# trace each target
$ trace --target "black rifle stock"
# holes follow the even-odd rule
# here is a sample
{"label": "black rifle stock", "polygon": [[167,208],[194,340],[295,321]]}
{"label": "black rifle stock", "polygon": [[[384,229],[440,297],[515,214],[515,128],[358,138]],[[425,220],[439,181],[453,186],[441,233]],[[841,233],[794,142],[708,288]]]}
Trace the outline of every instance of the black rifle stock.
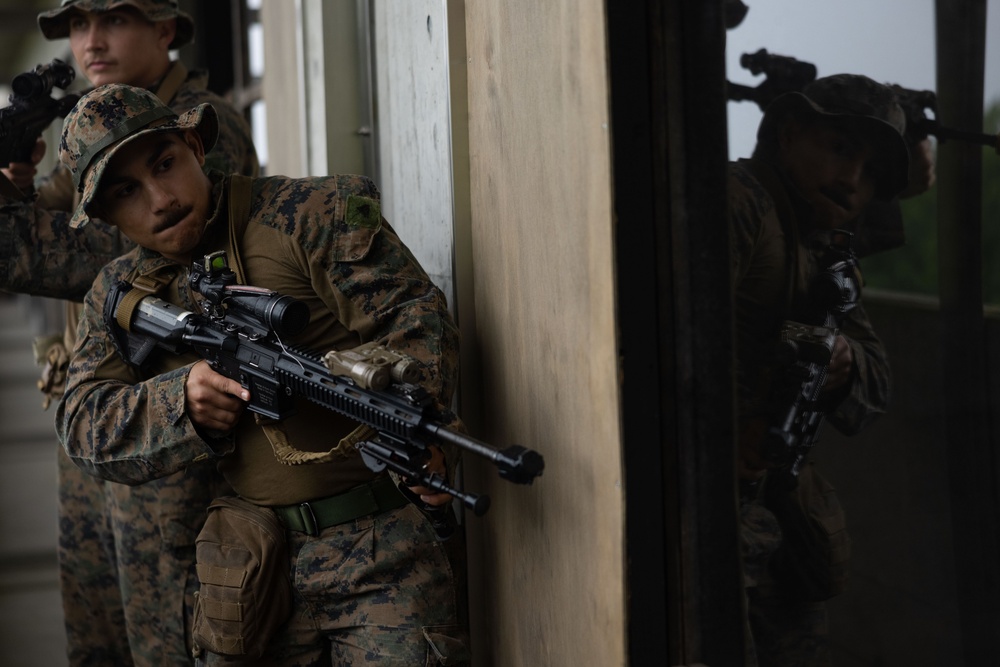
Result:
{"label": "black rifle stock", "polygon": [[[783,93],[800,91],[817,77],[816,65],[790,57],[769,53],[765,48],[753,53],[741,54],[740,65],[755,75],[764,74],[766,78],[755,87],[727,81],[728,99],[735,101],[754,101],[763,113],[774,99]],[[940,142],[955,140],[991,147],[1000,155],[1000,136],[951,128],[944,125],[937,119],[937,102],[934,91],[909,89],[895,84],[890,85],[896,92],[906,117],[906,140],[910,146],[932,134]],[[928,116],[929,111],[934,117]]]}
{"label": "black rifle stock", "polygon": [[11,83],[12,92],[9,98],[10,105],[0,109],[0,165],[5,167],[12,162],[29,162],[37,140],[43,131],[57,118],[66,116],[79,99],[79,94],[67,94],[57,99],[51,96],[53,88],[66,89],[76,77],[73,68],[59,59],[54,59],[50,64],[37,66],[34,70],[16,75]]}
{"label": "black rifle stock", "polygon": [[789,484],[794,485],[806,456],[817,441],[824,414],[821,395],[839,329],[847,315],[857,304],[860,297],[860,280],[857,261],[851,246],[852,236],[848,231],[834,231],[821,263],[821,269],[810,285],[810,303],[813,307],[811,311],[802,313],[804,322],[786,321],[783,325],[776,351],[778,370],[770,396],[774,417],[761,446],[763,459],[780,466],[777,472]]}
{"label": "black rifle stock", "polygon": [[204,296],[204,315],[186,311],[152,295],[143,296],[125,281],[111,291],[104,305],[104,318],[125,361],[140,368],[157,347],[175,354],[190,349],[209,362],[214,370],[237,381],[251,393],[247,409],[272,419],[283,419],[294,413],[294,399],[297,395],[372,428],[378,435],[356,445],[366,465],[375,472],[392,469],[414,486],[424,486],[456,497],[477,516],[489,510],[489,497],[456,489],[424,468],[429,456],[428,445],[444,441],[493,462],[501,478],[515,483],[529,484],[544,471],[543,456],[532,450],[514,444],[501,450],[449,427],[455,415],[435,409],[433,397],[422,387],[412,382],[419,376],[411,359],[373,344],[341,352],[331,352],[323,356],[284,345],[280,338],[300,332],[309,321],[308,308],[300,301],[265,289],[237,284],[222,251],[194,264],[190,280],[192,288]]}

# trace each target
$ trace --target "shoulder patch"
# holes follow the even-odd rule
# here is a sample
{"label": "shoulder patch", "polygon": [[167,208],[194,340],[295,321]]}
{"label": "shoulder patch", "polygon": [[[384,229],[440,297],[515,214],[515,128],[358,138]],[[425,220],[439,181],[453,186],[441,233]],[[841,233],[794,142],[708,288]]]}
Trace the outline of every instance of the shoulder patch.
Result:
{"label": "shoulder patch", "polygon": [[380,206],[380,202],[376,199],[358,195],[348,195],[345,214],[345,222],[349,227],[374,229],[379,227],[381,219]]}

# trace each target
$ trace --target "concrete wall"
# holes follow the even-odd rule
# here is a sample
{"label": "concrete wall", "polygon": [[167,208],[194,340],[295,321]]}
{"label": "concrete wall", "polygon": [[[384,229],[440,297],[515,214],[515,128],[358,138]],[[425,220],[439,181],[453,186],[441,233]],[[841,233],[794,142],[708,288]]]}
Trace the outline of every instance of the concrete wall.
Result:
{"label": "concrete wall", "polygon": [[383,213],[432,278],[454,305],[454,259],[455,197],[453,189],[450,75],[449,14],[445,1],[435,0],[401,3],[373,0],[331,3],[320,0],[275,0],[260,7],[265,28],[265,72],[262,82],[268,114],[269,173],[295,176],[361,172],[374,178],[383,195]]}
{"label": "concrete wall", "polygon": [[517,666],[625,665],[623,511],[614,313],[614,274],[604,4],[597,0],[510,1],[466,4],[472,241],[476,326],[481,357],[486,439],[496,444],[519,443],[538,449],[546,457],[546,473],[531,487],[516,487],[484,474],[493,496],[493,507],[483,519],[470,521],[470,560],[482,570],[470,596],[480,665]]}
{"label": "concrete wall", "polygon": [[324,2],[320,0],[270,0],[261,4],[260,13],[264,31],[264,68],[262,88],[267,114],[268,174],[296,177],[348,173],[360,173],[375,176],[371,138],[362,128],[370,126],[367,71],[367,44],[359,28],[364,8],[361,2]]}
{"label": "concrete wall", "polygon": [[[441,0],[411,0],[401,3],[391,0],[375,0],[373,4],[376,96],[377,102],[376,122],[380,187],[383,194],[383,213],[410,248],[434,282],[444,291],[450,304],[455,304],[453,240],[454,228],[451,108],[449,60],[449,18],[446,3]],[[458,43],[455,47],[461,52],[465,45]]]}

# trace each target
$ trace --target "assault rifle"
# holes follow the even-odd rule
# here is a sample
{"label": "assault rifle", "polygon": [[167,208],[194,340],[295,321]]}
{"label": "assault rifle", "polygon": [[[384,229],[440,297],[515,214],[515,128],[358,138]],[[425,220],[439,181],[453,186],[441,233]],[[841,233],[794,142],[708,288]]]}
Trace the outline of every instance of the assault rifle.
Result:
{"label": "assault rifle", "polygon": [[104,305],[104,318],[125,361],[140,369],[156,347],[176,354],[190,349],[202,357],[219,373],[237,381],[250,392],[248,410],[278,421],[294,414],[294,397],[300,396],[373,429],[377,435],[355,445],[367,466],[374,472],[391,469],[413,484],[453,495],[479,517],[489,509],[490,497],[458,490],[425,468],[431,443],[446,442],[490,460],[498,469],[499,477],[518,484],[529,484],[544,471],[543,457],[534,451],[514,444],[501,450],[446,426],[454,420],[452,412],[435,410],[433,397],[415,382],[420,374],[412,359],[375,344],[321,356],[285,345],[281,338],[301,332],[309,322],[309,309],[303,302],[267,289],[236,284],[236,276],[229,267],[224,250],[195,261],[189,278],[192,289],[204,296],[201,315],[187,311],[137,289],[124,280],[111,291]]}
{"label": "assault rifle", "polygon": [[[789,92],[800,91],[817,77],[816,65],[787,56],[772,54],[765,49],[760,49],[753,54],[741,54],[740,65],[755,75],[764,74],[766,78],[755,87],[727,82],[728,99],[735,101],[754,101],[763,113],[770,103],[779,95]],[[944,126],[937,118],[937,100],[934,91],[909,89],[895,84],[890,84],[897,94],[906,118],[906,141],[911,146],[933,134],[939,142],[957,140],[992,147],[1000,154],[1000,134],[996,135],[960,130]],[[930,111],[934,117],[928,117]]]}
{"label": "assault rifle", "polygon": [[58,117],[65,117],[81,97],[77,94],[67,94],[57,99],[51,96],[53,88],[66,89],[75,78],[75,71],[71,66],[55,58],[50,64],[38,66],[33,70],[16,75],[11,83],[12,92],[9,98],[10,105],[0,109],[0,166],[6,166],[12,162],[29,162],[38,137]]}
{"label": "assault rifle", "polygon": [[821,270],[810,284],[809,299],[812,310],[802,313],[804,322],[786,321],[783,325],[776,351],[776,360],[779,367],[771,396],[775,417],[761,445],[761,454],[766,461],[778,464],[786,482],[794,485],[804,460],[816,442],[824,414],[821,395],[839,329],[847,315],[858,303],[860,296],[860,280],[857,261],[852,248],[852,233],[835,230],[820,262]]}

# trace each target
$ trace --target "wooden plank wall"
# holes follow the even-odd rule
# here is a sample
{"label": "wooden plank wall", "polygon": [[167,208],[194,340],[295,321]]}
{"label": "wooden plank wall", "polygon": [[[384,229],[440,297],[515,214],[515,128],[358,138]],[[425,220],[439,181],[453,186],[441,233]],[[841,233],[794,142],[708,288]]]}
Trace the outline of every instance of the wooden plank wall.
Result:
{"label": "wooden plank wall", "polygon": [[466,4],[469,141],[476,341],[482,366],[485,439],[498,444],[516,442],[538,449],[546,458],[546,473],[529,488],[499,482],[490,470],[481,477],[493,496],[493,507],[484,518],[470,520],[471,606],[477,665],[518,666],[625,665],[623,502],[614,309],[613,232],[604,3],[598,0],[509,0]]}

